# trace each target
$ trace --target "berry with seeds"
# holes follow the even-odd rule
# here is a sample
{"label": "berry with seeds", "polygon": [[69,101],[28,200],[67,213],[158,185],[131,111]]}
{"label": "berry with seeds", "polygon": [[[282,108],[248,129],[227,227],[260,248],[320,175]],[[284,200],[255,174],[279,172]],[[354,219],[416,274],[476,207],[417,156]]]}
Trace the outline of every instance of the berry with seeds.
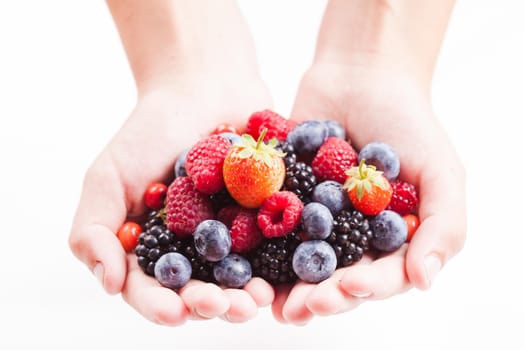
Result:
{"label": "berry with seeds", "polygon": [[291,232],[300,224],[301,214],[303,208],[303,204],[299,198],[294,193],[287,191],[282,191],[275,193],[265,201],[259,210],[257,218],[259,228],[260,228],[264,236],[268,238],[284,236]]}
{"label": "berry with seeds", "polygon": [[350,201],[346,192],[343,188],[343,185],[337,182],[333,181],[325,181],[316,185],[312,193],[311,197],[312,201],[320,203],[324,205],[331,211],[332,215],[336,215],[342,210],[350,207]]}
{"label": "berry with seeds", "polygon": [[326,240],[331,245],[335,252],[337,257],[338,267],[346,267],[362,259],[364,253],[370,249],[370,245],[373,235],[368,219],[360,212],[356,210],[351,211],[343,210],[334,218],[333,230]]}
{"label": "berry with seeds", "polygon": [[344,185],[350,199],[354,207],[366,215],[376,215],[386,208],[390,201],[392,194],[392,188],[387,179],[383,176],[382,172],[376,170],[375,166],[367,166],[362,159],[360,165],[353,167],[346,172],[348,178]]}
{"label": "berry with seeds", "polygon": [[195,230],[194,237],[195,247],[199,254],[200,254],[208,261],[215,262],[219,261],[230,253],[232,244],[230,233],[226,225],[219,221],[215,220],[205,220],[200,223]]}
{"label": "berry with seeds", "polygon": [[378,250],[386,252],[391,252],[396,250],[407,240],[408,232],[408,228],[404,219],[396,212],[389,210],[384,210],[371,220],[370,225],[374,235],[371,243]]}
{"label": "berry with seeds", "polygon": [[196,189],[205,194],[213,194],[219,191],[224,187],[223,174],[223,162],[231,146],[230,142],[225,138],[219,135],[213,135],[199,141],[192,147],[188,153],[186,161],[186,171],[193,182]]}
{"label": "berry with seeds", "polygon": [[166,196],[167,190],[167,186],[162,183],[151,183],[147,188],[144,194],[144,201],[147,207],[153,210],[157,210],[161,209],[164,205],[164,201]]}
{"label": "berry with seeds", "polygon": [[185,149],[178,157],[175,163],[174,169],[175,177],[178,177],[187,176],[187,172],[185,167],[187,155],[189,151],[189,149]]}
{"label": "berry with seeds", "polygon": [[407,236],[407,242],[411,240],[414,234],[417,230],[419,226],[420,222],[418,217],[416,215],[412,214],[408,214],[403,216],[403,220],[404,219],[408,229]]}
{"label": "berry with seeds", "polygon": [[329,137],[324,144],[320,147],[312,161],[312,166],[315,176],[321,181],[330,180],[342,183],[346,180],[346,176],[345,171],[356,165],[358,156],[357,153],[350,144],[343,139],[333,137]]}
{"label": "berry with seeds", "polygon": [[306,121],[299,124],[290,131],[286,140],[288,143],[292,144],[296,153],[301,154],[309,154],[316,152],[319,147],[326,141],[329,133],[328,127],[322,121],[315,121]]}
{"label": "berry with seeds", "polygon": [[292,263],[293,269],[299,278],[305,282],[316,283],[323,281],[332,275],[336,268],[337,264],[337,259],[334,250],[327,242],[320,240],[312,240],[301,243],[294,252]]}
{"label": "berry with seeds", "polygon": [[346,132],[343,126],[338,122],[334,120],[325,120],[324,122],[328,129],[328,136],[331,137],[336,137],[342,139],[346,139]]}
{"label": "berry with seeds", "polygon": [[393,190],[392,197],[388,206],[387,205],[387,209],[392,210],[402,215],[408,214],[414,212],[417,207],[419,201],[417,193],[414,185],[400,180],[397,180],[391,183],[392,189]]}
{"label": "berry with seeds", "polygon": [[297,156],[292,145],[290,143],[286,142],[280,142],[276,147],[276,149],[282,151],[285,155],[284,154],[283,160],[287,169],[293,164],[297,161]]}
{"label": "berry with seeds", "polygon": [[155,277],[159,283],[168,288],[177,290],[183,287],[190,280],[192,273],[191,264],[187,258],[179,253],[174,252],[165,254],[159,258],[155,266],[154,273]]}
{"label": "berry with seeds", "polygon": [[252,269],[248,260],[240,255],[232,253],[227,256],[215,265],[213,271],[216,281],[220,284],[228,288],[241,288],[248,283],[252,276]]}
{"label": "berry with seeds", "polygon": [[217,215],[219,221],[223,222],[230,230],[230,234],[232,242],[232,246],[231,251],[235,253],[247,253],[259,245],[263,238],[262,234],[257,224],[257,212],[256,210],[244,208],[237,205],[233,205],[223,208]]}
{"label": "berry with seeds", "polygon": [[238,134],[237,129],[232,125],[227,123],[223,123],[218,125],[217,126],[217,127],[212,131],[210,135],[216,135],[225,133]]}
{"label": "berry with seeds", "polygon": [[267,131],[266,134],[263,138],[263,141],[267,141],[273,138],[280,140],[286,140],[287,136],[291,129],[295,126],[295,122],[287,119],[272,111],[267,109],[265,110],[253,113],[248,120],[246,128],[246,133],[252,136],[256,141],[266,127]]}
{"label": "berry with seeds", "polygon": [[226,187],[231,196],[242,206],[249,208],[257,208],[270,196],[281,188],[285,177],[285,167],[282,159],[283,153],[276,150],[277,140],[273,139],[267,144],[263,142],[266,131],[263,131],[257,142],[249,135],[243,135],[243,140],[242,144],[232,146],[224,161],[223,174]]}
{"label": "berry with seeds", "polygon": [[138,224],[134,222],[129,221],[121,225],[117,232],[117,236],[123,247],[126,252],[132,251],[138,244],[139,236],[142,232],[142,227]]}
{"label": "berry with seeds", "polygon": [[365,160],[367,164],[376,166],[374,167],[383,172],[385,177],[390,181],[392,181],[399,175],[400,169],[400,161],[398,156],[394,149],[388,144],[381,142],[371,142],[364,146],[359,153],[358,161]]}
{"label": "berry with seeds", "polygon": [[333,216],[328,208],[320,203],[313,202],[306,205],[303,210],[301,216],[302,227],[304,228],[304,234],[306,238],[311,240],[327,238],[331,233],[333,226]]}
{"label": "berry with seeds", "polygon": [[220,211],[221,209],[226,207],[232,205],[236,204],[236,202],[231,196],[227,190],[226,188],[225,188],[220,191],[210,196],[210,198],[214,212],[216,213]]}
{"label": "berry with seeds", "polygon": [[292,192],[298,196],[303,202],[309,202],[311,193],[312,193],[317,182],[316,178],[311,167],[303,162],[297,162],[292,164],[286,168],[286,172],[283,189]]}
{"label": "berry with seeds", "polygon": [[174,232],[180,237],[184,237],[191,236],[200,222],[214,217],[214,212],[209,197],[196,190],[190,178],[186,177],[177,177],[168,188],[165,211],[166,217],[166,224],[169,229]]}

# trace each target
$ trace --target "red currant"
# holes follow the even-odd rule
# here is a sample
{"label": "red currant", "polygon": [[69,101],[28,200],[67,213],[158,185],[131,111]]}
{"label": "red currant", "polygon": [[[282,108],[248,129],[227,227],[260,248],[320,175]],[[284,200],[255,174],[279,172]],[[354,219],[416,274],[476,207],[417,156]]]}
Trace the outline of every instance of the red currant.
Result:
{"label": "red currant", "polygon": [[164,205],[164,201],[166,196],[167,190],[167,186],[162,183],[154,183],[149,185],[145,192],[144,197],[144,202],[149,208],[153,210],[157,210],[161,209]]}
{"label": "red currant", "polygon": [[231,133],[238,134],[238,132],[236,128],[230,124],[226,123],[222,123],[217,126],[211,134],[213,135],[216,134],[227,133],[225,132]]}
{"label": "red currant", "polygon": [[418,217],[416,215],[412,214],[408,214],[404,216],[403,217],[408,227],[407,243],[409,241],[410,241],[419,226],[420,222]]}
{"label": "red currant", "polygon": [[139,235],[141,234],[142,230],[141,226],[134,222],[128,221],[123,224],[117,231],[117,236],[126,252],[130,252],[137,246],[138,242]]}

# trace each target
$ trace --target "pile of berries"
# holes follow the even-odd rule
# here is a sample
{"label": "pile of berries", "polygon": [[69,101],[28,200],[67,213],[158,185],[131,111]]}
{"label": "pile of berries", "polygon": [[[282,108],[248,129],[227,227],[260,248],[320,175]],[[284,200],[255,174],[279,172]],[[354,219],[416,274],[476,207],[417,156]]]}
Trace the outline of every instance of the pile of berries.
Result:
{"label": "pile of berries", "polygon": [[177,290],[193,278],[215,283],[230,288],[241,288],[255,275],[274,285],[293,282],[299,279],[314,284],[329,277],[338,268],[356,263],[369,251],[392,252],[408,241],[418,225],[417,211],[418,197],[414,186],[399,179],[400,161],[394,149],[383,142],[371,142],[358,151],[346,140],[345,129],[335,121],[307,121],[297,124],[269,110],[253,113],[249,119],[242,137],[232,126],[221,125],[209,136],[200,140],[174,161],[174,180],[168,185],[154,182],[145,191],[144,202],[150,210],[146,223],[125,222],[117,233],[125,250],[136,253],[138,264],[146,274],[153,276],[164,286]]}

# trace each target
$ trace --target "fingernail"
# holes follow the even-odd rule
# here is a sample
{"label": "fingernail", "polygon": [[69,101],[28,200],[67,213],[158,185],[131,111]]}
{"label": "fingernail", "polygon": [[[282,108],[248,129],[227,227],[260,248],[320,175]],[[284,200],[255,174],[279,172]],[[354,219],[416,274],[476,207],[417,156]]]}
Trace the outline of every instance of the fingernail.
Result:
{"label": "fingernail", "polygon": [[355,291],[350,293],[351,295],[357,298],[366,298],[372,295],[373,294],[369,291]]}
{"label": "fingernail", "polygon": [[206,319],[210,319],[215,317],[214,316],[208,315],[207,314],[203,312],[198,310],[199,309],[195,309],[195,313],[196,315]]}
{"label": "fingernail", "polygon": [[104,269],[103,265],[99,262],[94,267],[92,271],[95,276],[97,279],[102,285],[104,288]]}
{"label": "fingernail", "polygon": [[424,263],[428,285],[430,287],[434,281],[442,266],[441,259],[440,261],[439,257],[434,254],[430,254],[425,258]]}

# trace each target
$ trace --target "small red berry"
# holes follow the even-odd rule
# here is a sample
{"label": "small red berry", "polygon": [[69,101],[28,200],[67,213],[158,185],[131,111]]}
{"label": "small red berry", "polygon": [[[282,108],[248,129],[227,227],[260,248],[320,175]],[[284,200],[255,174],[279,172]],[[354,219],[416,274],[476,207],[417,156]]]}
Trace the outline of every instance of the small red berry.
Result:
{"label": "small red berry", "polygon": [[408,214],[403,216],[403,218],[405,221],[408,227],[407,243],[408,242],[409,242],[418,228],[420,223],[419,219],[416,215],[412,214]]}
{"label": "small red berry", "polygon": [[221,123],[223,124],[219,124],[210,134],[211,135],[215,135],[223,133],[230,133],[239,134],[236,128],[230,124],[226,123]]}
{"label": "small red berry", "polygon": [[416,189],[414,185],[400,180],[395,180],[397,181],[391,182],[392,189],[393,191],[391,199],[387,209],[392,210],[402,215],[411,213],[415,211],[419,202],[419,201]]}
{"label": "small red berry", "polygon": [[259,210],[257,218],[259,227],[261,230],[263,235],[268,238],[285,236],[290,233],[300,224],[302,211],[304,206],[301,200],[294,193],[287,191],[274,192],[275,193],[267,199],[264,202]]}
{"label": "small red berry", "polygon": [[138,242],[138,238],[142,231],[142,227],[138,224],[134,222],[129,221],[121,225],[117,232],[117,236],[126,252],[130,252],[137,246]]}
{"label": "small red berry", "polygon": [[144,194],[144,201],[147,207],[153,210],[157,210],[161,209],[164,205],[164,201],[166,196],[167,190],[167,186],[162,183],[151,183],[147,188]]}

